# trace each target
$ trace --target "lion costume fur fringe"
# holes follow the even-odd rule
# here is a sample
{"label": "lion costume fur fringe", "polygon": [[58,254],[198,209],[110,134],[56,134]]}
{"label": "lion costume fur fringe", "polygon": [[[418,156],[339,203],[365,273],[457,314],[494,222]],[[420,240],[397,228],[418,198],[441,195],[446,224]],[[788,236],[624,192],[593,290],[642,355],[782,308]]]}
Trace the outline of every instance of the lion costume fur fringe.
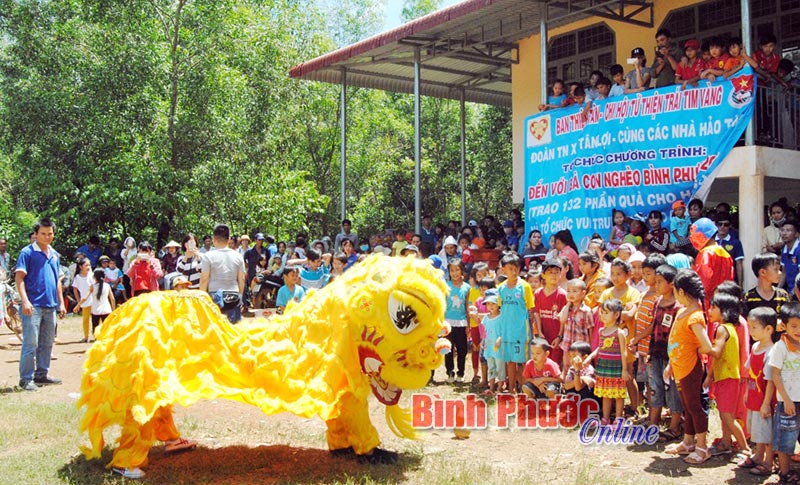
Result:
{"label": "lion costume fur fringe", "polygon": [[441,350],[450,345],[442,338],[446,288],[440,272],[423,260],[374,256],[358,264],[318,292],[310,292],[300,304],[290,304],[284,313],[267,320],[255,319],[234,327],[205,292],[191,290],[155,292],[137,296],[118,308],[102,324],[84,366],[78,408],[85,407],[79,430],[88,434],[91,446],[81,448],[87,459],[100,457],[104,445],[103,430],[120,425],[123,431],[109,467],[132,467],[146,465],[148,451],[155,441],[179,437],[172,420],[171,404],[188,406],[202,399],[224,398],[257,406],[267,415],[288,412],[305,417],[319,416],[326,421],[328,446],[332,450],[352,448],[356,454],[368,454],[379,445],[379,435],[369,419],[367,399],[370,391],[385,405],[389,428],[402,437],[414,437],[409,412],[397,406],[402,390],[422,388],[442,361]]}

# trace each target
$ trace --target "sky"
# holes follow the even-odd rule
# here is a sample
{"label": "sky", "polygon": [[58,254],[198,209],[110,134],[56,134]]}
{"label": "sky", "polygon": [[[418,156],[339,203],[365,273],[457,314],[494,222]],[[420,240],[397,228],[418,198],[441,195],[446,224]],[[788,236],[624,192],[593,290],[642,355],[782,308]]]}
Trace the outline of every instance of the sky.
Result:
{"label": "sky", "polygon": [[[401,25],[402,19],[402,12],[404,0],[386,0],[385,4],[386,4],[384,16],[384,23],[382,31],[390,30]],[[444,8],[459,2],[460,0],[442,0],[440,8]]]}

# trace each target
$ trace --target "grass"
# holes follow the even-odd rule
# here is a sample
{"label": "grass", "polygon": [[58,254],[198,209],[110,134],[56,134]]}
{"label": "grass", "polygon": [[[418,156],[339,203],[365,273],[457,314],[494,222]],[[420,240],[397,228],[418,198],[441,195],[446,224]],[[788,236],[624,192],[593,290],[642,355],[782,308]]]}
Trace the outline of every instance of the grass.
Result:
{"label": "grass", "polygon": [[[199,440],[197,451],[166,456],[161,445],[153,447],[143,484],[294,484],[317,483],[352,484],[499,484],[554,483],[603,484],[700,482],[715,483],[732,480],[738,483],[761,483],[717,457],[704,467],[689,467],[651,447],[627,448],[578,445],[575,431],[520,430],[516,429],[475,431],[469,440],[457,441],[450,430],[425,431],[421,441],[408,441],[393,436],[384,423],[382,406],[371,400],[370,413],[386,448],[400,452],[400,460],[395,465],[369,466],[347,458],[332,458],[327,451],[324,423],[317,419],[307,420],[286,414],[268,417],[253,407],[218,400],[198,403],[187,410],[176,408],[176,421],[185,436]],[[112,449],[107,447],[99,460],[86,461],[77,449],[87,438],[78,434],[79,411],[68,394],[77,390],[83,344],[69,344],[58,347],[57,376],[73,378],[73,383],[32,393],[11,391],[7,387],[16,383],[18,348],[0,348],[0,483],[17,485],[65,483],[79,485],[137,483],[112,474],[104,466],[111,461]],[[462,397],[468,388],[440,385],[424,389],[426,393],[444,398]],[[71,317],[59,331],[68,343],[78,339],[80,321]],[[716,414],[711,418],[712,437],[720,435]],[[107,433],[106,442],[114,444],[114,431]],[[495,400],[487,400],[494,416]],[[0,342],[11,335],[0,331]]]}

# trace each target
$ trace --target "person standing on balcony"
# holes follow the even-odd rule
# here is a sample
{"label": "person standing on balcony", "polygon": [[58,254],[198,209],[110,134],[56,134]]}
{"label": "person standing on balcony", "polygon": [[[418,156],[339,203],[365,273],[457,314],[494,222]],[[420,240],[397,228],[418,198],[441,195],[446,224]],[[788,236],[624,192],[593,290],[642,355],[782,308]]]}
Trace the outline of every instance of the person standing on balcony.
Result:
{"label": "person standing on balcony", "polygon": [[655,81],[655,88],[673,85],[675,74],[678,64],[678,60],[676,60],[674,48],[671,33],[668,29],[663,28],[658,30],[655,36],[656,44],[656,48],[655,59],[651,67]]}

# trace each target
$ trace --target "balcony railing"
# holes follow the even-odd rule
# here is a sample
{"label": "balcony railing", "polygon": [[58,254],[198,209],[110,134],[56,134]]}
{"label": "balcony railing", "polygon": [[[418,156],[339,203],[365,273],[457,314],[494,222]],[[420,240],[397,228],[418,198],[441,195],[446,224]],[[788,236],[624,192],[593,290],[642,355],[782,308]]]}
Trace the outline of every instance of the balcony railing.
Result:
{"label": "balcony railing", "polygon": [[756,145],[795,150],[800,150],[800,90],[796,87],[786,89],[779,85],[765,86],[758,86],[754,118],[755,122],[754,140]]}

